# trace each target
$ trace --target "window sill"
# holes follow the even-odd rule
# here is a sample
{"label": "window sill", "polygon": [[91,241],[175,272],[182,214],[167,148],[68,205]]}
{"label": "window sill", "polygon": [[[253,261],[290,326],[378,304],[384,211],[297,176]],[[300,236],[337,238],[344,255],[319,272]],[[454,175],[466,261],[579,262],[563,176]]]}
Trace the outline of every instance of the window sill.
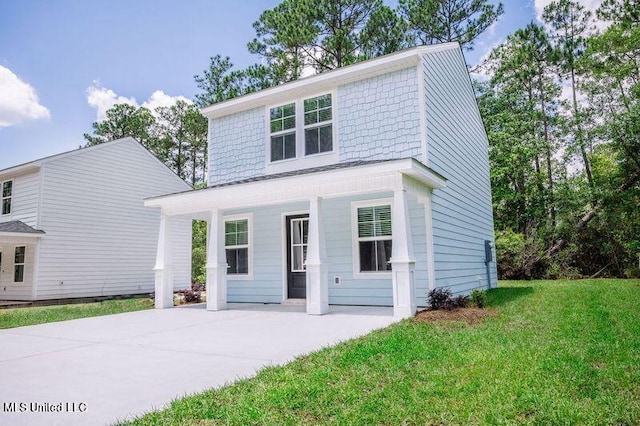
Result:
{"label": "window sill", "polygon": [[339,157],[337,151],[334,151],[319,153],[306,156],[272,162],[267,163],[265,170],[266,175],[305,169],[335,164],[339,162]]}

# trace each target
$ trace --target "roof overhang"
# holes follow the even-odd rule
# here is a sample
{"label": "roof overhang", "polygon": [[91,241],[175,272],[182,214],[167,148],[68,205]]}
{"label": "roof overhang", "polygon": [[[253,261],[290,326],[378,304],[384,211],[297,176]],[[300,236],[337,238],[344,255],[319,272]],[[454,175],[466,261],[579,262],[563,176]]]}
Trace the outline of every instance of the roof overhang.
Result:
{"label": "roof overhang", "polygon": [[316,197],[329,198],[403,190],[414,192],[418,196],[423,195],[432,189],[440,189],[445,187],[446,179],[440,175],[413,158],[408,158],[350,167],[264,180],[207,188],[146,199],[143,204],[148,207],[160,207],[165,215],[173,216],[184,215],[194,218],[206,217],[206,213],[214,209],[237,209],[303,201]]}
{"label": "roof overhang", "polygon": [[201,109],[202,114],[209,118],[216,118],[270,104],[275,104],[305,95],[332,89],[340,85],[415,66],[421,61],[422,55],[439,51],[460,48],[458,42],[451,42],[417,47],[361,62],[334,70],[299,79],[294,81],[205,107]]}
{"label": "roof overhang", "polygon": [[0,241],[1,243],[3,238],[20,238],[37,239],[42,237],[46,235],[43,233],[33,233],[11,232],[4,232],[0,231]]}

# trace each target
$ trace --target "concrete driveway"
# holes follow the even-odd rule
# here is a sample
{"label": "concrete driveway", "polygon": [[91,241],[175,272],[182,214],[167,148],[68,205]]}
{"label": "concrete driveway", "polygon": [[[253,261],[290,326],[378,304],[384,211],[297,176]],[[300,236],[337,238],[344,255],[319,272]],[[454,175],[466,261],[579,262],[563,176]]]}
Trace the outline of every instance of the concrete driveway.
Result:
{"label": "concrete driveway", "polygon": [[332,306],[330,314],[318,317],[305,314],[304,307],[292,306],[245,304],[231,304],[228,311],[208,312],[200,305],[164,310],[151,310],[10,329],[0,331],[0,424],[65,424],[107,424],[139,415],[165,406],[173,399],[253,375],[264,366],[285,363],[301,355],[341,341],[362,335],[395,322],[391,308],[351,307]]}

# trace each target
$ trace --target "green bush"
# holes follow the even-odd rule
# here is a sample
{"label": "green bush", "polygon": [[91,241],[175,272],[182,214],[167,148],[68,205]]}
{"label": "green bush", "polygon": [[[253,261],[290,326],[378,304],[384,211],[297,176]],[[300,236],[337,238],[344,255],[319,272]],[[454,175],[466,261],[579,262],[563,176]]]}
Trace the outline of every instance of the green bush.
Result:
{"label": "green bush", "polygon": [[487,298],[485,292],[477,289],[473,289],[471,293],[470,298],[470,304],[475,307],[479,308],[483,308],[486,306],[486,302]]}
{"label": "green bush", "polygon": [[513,232],[510,228],[503,231],[496,232],[496,247],[497,267],[499,279],[526,279],[541,278],[546,268],[541,259],[545,259],[542,255],[542,249],[536,240],[520,233]]}

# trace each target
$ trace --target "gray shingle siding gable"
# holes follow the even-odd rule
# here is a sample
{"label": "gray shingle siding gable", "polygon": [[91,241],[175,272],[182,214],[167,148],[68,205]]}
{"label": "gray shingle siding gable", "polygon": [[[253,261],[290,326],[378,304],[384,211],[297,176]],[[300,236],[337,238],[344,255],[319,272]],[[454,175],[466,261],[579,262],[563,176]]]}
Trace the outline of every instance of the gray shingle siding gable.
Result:
{"label": "gray shingle siding gable", "polygon": [[416,68],[408,68],[362,80],[338,88],[338,139],[340,147],[340,162],[362,159],[372,160],[394,158],[419,157],[421,148],[420,143],[419,115]]}
{"label": "gray shingle siding gable", "polygon": [[209,121],[209,185],[215,185],[227,182],[252,178],[265,174],[265,148],[266,140],[265,107],[259,107],[215,119]]}

